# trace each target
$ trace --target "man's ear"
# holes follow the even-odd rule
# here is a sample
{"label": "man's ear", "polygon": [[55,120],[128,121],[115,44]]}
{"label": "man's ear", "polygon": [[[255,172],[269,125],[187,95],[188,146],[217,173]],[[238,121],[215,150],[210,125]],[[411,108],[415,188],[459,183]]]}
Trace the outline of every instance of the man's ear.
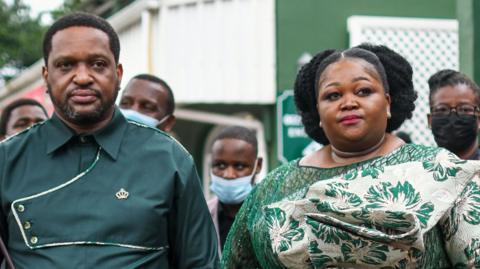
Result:
{"label": "man's ear", "polygon": [[123,76],[123,68],[122,64],[118,63],[120,64],[117,64],[116,68],[116,72],[118,80],[118,85],[121,85],[121,81]]}
{"label": "man's ear", "polygon": [[168,133],[171,132],[172,129],[176,122],[176,117],[173,115],[169,115],[167,120],[158,126],[159,129]]}
{"label": "man's ear", "polygon": [[432,117],[430,113],[429,114],[428,112],[427,117],[428,128],[431,129],[432,123]]}
{"label": "man's ear", "polygon": [[48,70],[46,66],[42,66],[42,76],[44,80],[45,83],[47,83],[48,75]]}
{"label": "man's ear", "polygon": [[263,163],[263,159],[262,157],[258,157],[257,160],[257,164],[255,172],[255,174],[257,174],[261,171]]}
{"label": "man's ear", "polygon": [[44,83],[45,88],[46,88],[45,92],[49,95],[50,95],[50,90],[48,86],[49,85],[48,82],[48,68],[46,66],[42,66],[42,75]]}
{"label": "man's ear", "polygon": [[[477,130],[480,130],[480,115],[477,115],[477,126],[478,126]],[[478,134],[478,131],[477,132]]]}

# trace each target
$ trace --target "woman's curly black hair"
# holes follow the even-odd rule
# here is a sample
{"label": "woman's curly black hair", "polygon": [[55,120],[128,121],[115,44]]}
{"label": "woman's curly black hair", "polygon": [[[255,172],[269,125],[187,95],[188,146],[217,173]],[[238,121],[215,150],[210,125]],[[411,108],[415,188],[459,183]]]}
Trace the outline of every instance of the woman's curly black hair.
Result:
{"label": "woman's curly black hair", "polygon": [[317,102],[317,88],[318,80],[326,68],[331,64],[338,61],[343,58],[360,58],[372,64],[380,76],[385,90],[390,95],[391,101],[390,111],[392,116],[387,123],[386,132],[391,132],[399,128],[404,121],[412,117],[412,113],[415,107],[414,102],[418,96],[414,90],[412,78],[413,72],[411,66],[405,58],[387,47],[382,45],[362,44],[353,48],[341,51],[331,49],[322,51],[313,57],[311,61],[302,67],[297,76],[294,87],[294,96],[297,109],[302,118],[302,122],[309,137],[318,142],[325,145],[330,143],[323,130],[319,125],[320,117],[316,108]]}

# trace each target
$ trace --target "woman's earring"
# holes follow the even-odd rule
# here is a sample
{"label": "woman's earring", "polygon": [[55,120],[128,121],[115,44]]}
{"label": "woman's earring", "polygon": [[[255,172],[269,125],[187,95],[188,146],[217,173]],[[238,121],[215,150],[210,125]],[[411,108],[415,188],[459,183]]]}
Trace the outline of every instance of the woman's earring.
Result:
{"label": "woman's earring", "polygon": [[390,111],[387,111],[387,118],[390,119],[391,118],[391,114]]}
{"label": "woman's earring", "polygon": [[323,122],[319,121],[319,127],[322,128],[322,123]]}

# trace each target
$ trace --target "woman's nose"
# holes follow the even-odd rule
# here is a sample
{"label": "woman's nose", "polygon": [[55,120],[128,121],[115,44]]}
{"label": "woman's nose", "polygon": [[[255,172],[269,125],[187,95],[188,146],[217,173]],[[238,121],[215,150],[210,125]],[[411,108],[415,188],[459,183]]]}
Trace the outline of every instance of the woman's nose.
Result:
{"label": "woman's nose", "polygon": [[346,110],[348,110],[358,108],[358,104],[356,96],[354,96],[350,94],[346,95],[344,95],[341,105],[341,109]]}

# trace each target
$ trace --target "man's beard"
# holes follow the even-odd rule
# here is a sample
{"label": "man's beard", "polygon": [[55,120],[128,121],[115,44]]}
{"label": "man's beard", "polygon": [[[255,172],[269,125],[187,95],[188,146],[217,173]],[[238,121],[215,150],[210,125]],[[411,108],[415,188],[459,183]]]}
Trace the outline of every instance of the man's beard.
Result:
{"label": "man's beard", "polygon": [[69,105],[67,97],[65,97],[64,101],[55,99],[52,94],[51,87],[50,85],[47,85],[48,92],[49,92],[50,98],[55,108],[56,112],[60,114],[69,122],[73,123],[77,125],[89,125],[97,123],[105,119],[107,112],[114,106],[120,87],[121,86],[117,85],[114,97],[111,99],[103,99],[101,94],[98,90],[90,89],[95,92],[99,98],[100,102],[100,106],[96,107],[97,108],[89,113],[79,113],[75,111],[73,107]]}

